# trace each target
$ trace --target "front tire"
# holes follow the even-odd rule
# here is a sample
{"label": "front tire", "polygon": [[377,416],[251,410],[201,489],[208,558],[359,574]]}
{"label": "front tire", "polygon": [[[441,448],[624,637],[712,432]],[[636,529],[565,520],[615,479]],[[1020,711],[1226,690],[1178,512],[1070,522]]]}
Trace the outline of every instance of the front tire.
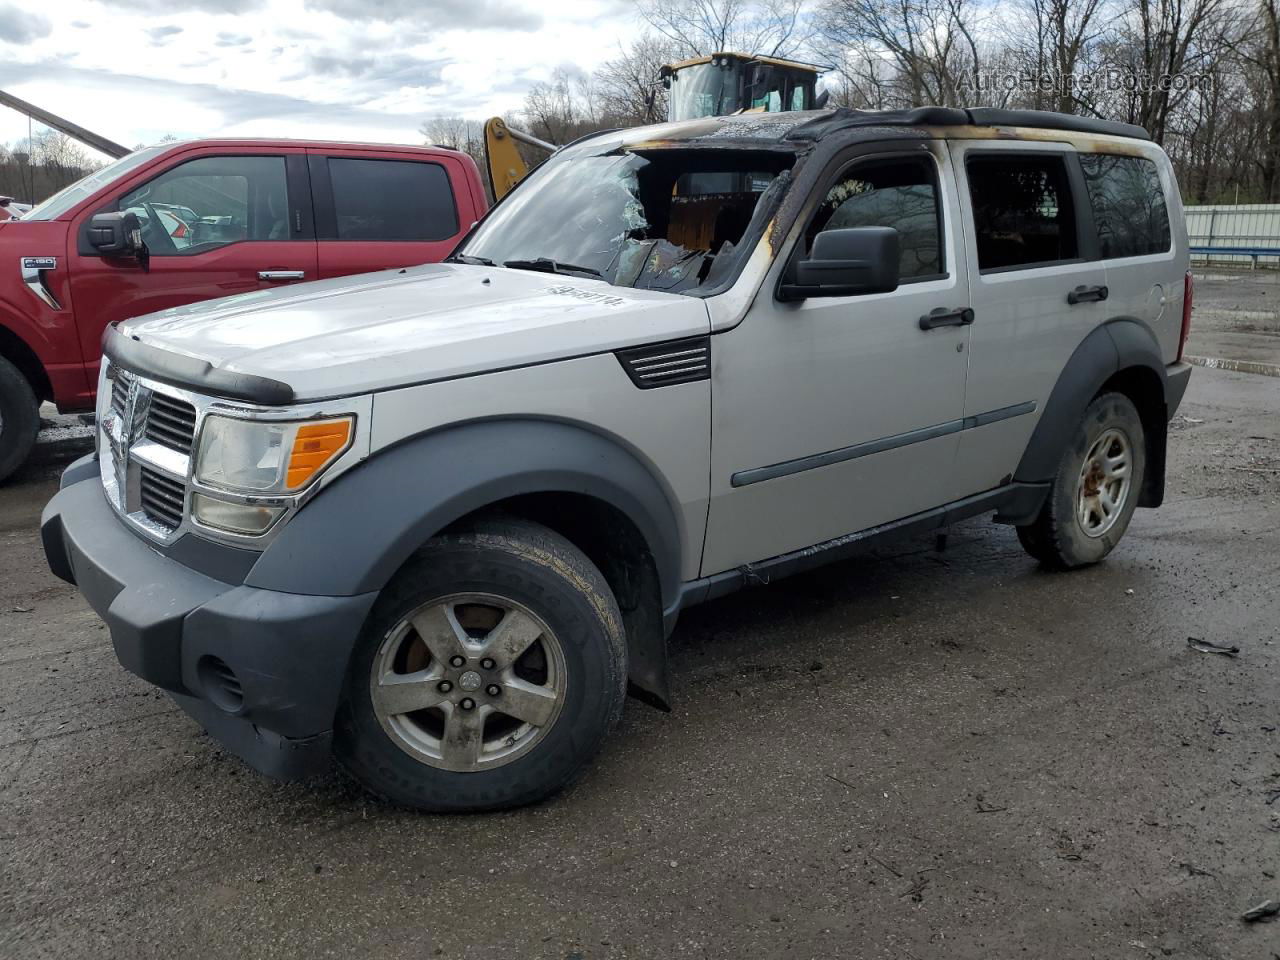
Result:
{"label": "front tire", "polygon": [[1126,531],[1138,502],[1145,474],[1145,440],[1141,418],[1131,399],[1121,393],[1107,392],[1092,400],[1064,456],[1039,515],[1031,524],[1017,527],[1018,538],[1027,553],[1049,568],[1070,569],[1097,563],[1113,550]]}
{"label": "front tire", "polygon": [[558,791],[582,772],[622,713],[626,681],[626,643],[618,607],[600,571],[570,542],[545,526],[517,519],[486,520],[465,531],[434,538],[399,571],[377,599],[352,657],[335,726],[334,755],[365,787],[388,800],[418,809],[444,812],[498,809],[532,803]]}
{"label": "front tire", "polygon": [[19,370],[5,358],[0,357],[0,483],[6,479],[25,462],[35,443],[39,427],[39,404],[31,385]]}

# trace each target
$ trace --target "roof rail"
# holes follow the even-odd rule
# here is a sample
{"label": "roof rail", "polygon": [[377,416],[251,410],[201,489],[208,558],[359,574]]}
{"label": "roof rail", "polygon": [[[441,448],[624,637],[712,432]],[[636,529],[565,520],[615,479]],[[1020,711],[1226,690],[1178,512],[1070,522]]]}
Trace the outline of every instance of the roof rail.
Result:
{"label": "roof rail", "polygon": [[877,111],[838,108],[827,114],[798,125],[785,134],[788,140],[816,140],[842,129],[883,126],[998,126],[1027,127],[1109,135],[1151,140],[1149,133],[1138,125],[1046,111],[987,108],[961,108],[927,106],[910,109]]}

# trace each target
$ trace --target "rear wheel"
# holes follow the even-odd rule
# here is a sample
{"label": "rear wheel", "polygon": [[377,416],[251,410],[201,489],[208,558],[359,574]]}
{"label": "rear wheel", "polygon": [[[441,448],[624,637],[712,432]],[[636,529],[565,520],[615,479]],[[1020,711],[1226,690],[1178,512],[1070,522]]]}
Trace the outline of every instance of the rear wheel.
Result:
{"label": "rear wheel", "polygon": [[1145,472],[1145,442],[1140,415],[1131,400],[1121,393],[1105,393],[1092,400],[1063,459],[1042,509],[1034,522],[1016,529],[1024,550],[1048,567],[1066,569],[1097,563],[1115,547],[1127,529],[1136,507]]}
{"label": "rear wheel", "polygon": [[625,641],[617,606],[601,574],[578,549],[550,529],[523,520],[487,521],[469,531],[434,539],[394,577],[376,603],[352,659],[335,731],[335,752],[341,764],[370,790],[396,802],[426,810],[449,811],[493,809],[534,802],[560,789],[584,769],[620,716],[625,690]]}
{"label": "rear wheel", "polygon": [[0,483],[24,463],[34,446],[39,427],[39,404],[33,390],[25,377],[14,365],[0,356]]}

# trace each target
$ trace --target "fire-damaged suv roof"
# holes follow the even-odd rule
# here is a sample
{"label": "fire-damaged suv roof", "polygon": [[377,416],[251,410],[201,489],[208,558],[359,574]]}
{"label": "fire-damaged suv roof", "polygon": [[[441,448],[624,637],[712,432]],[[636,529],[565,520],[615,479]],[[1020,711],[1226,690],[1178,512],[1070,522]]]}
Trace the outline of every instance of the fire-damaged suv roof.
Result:
{"label": "fire-damaged suv roof", "polygon": [[878,111],[843,108],[783,113],[748,113],[695,119],[629,130],[611,130],[588,135],[562,149],[567,150],[614,135],[631,150],[662,146],[696,146],[728,141],[742,147],[748,142],[760,149],[819,141],[845,131],[858,131],[868,137],[889,138],[947,135],[940,128],[984,127],[1039,129],[1150,140],[1148,132],[1138,125],[1042,111],[987,108],[957,108],[928,106],[910,109]]}

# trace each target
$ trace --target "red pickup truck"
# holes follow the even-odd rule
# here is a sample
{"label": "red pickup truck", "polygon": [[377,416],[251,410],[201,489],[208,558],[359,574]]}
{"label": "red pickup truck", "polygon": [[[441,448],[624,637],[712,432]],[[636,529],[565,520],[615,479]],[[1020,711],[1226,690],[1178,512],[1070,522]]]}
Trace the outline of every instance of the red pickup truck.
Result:
{"label": "red pickup truck", "polygon": [[[444,148],[269,140],[202,140],[152,146],[131,153],[56,194],[21,217],[0,222],[0,481],[18,467],[30,452],[38,429],[38,403],[50,399],[64,412],[93,409],[103,327],[120,320],[187,303],[306,281],[442,260],[487,208],[478,169],[466,154]],[[141,234],[143,256],[119,257],[121,229]]]}

